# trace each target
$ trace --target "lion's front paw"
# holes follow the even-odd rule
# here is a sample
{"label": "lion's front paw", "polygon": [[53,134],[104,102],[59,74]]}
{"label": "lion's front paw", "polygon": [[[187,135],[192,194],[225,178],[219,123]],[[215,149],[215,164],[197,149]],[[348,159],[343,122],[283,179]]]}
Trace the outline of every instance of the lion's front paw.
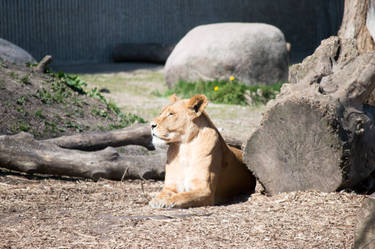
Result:
{"label": "lion's front paw", "polygon": [[154,208],[171,208],[175,207],[175,203],[172,202],[165,198],[161,198],[155,197],[149,202],[149,206],[150,206]]}

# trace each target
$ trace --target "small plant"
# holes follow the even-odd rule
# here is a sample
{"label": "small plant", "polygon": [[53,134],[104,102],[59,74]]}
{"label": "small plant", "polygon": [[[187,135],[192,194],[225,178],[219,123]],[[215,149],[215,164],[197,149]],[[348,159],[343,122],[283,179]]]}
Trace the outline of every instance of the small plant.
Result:
{"label": "small plant", "polygon": [[87,83],[79,79],[79,77],[75,75],[71,75],[63,73],[64,72],[59,72],[57,75],[57,76],[60,80],[63,83],[69,87],[74,91],[78,92],[80,94],[87,94],[85,87],[87,87]]}
{"label": "small plant", "polygon": [[30,67],[29,68],[38,66],[38,63],[35,63],[27,62],[25,63],[26,67]]}
{"label": "small plant", "polygon": [[52,102],[52,96],[49,91],[44,88],[40,89],[42,90],[37,90],[36,97],[40,99],[43,103],[47,104],[51,104]]}
{"label": "small plant", "polygon": [[145,120],[142,118],[134,114],[128,113],[125,114],[121,113],[118,116],[118,123],[111,124],[109,125],[109,129],[113,130],[114,129],[118,129],[126,127],[135,122],[144,123],[145,123]]}
{"label": "small plant", "polygon": [[19,126],[19,130],[22,131],[26,132],[29,131],[30,127],[26,124],[23,124]]}
{"label": "small plant", "polygon": [[82,132],[83,130],[83,128],[77,123],[73,121],[69,121],[65,123],[65,127],[69,128],[73,128],[78,132]]}
{"label": "small plant", "polygon": [[30,81],[29,76],[31,75],[27,75],[23,77],[20,79],[20,81],[21,83],[26,84],[31,84]]}
{"label": "small plant", "polygon": [[24,113],[25,112],[23,108],[18,106],[16,106],[16,110],[20,113]]}
{"label": "small plant", "polygon": [[18,76],[15,72],[10,72],[10,77],[15,80],[19,77]]}
{"label": "small plant", "polygon": [[40,109],[38,109],[35,113],[36,116],[42,119],[43,119],[47,118],[42,114],[42,110]]}
{"label": "small plant", "polygon": [[52,122],[50,122],[46,120],[44,123],[45,125],[45,130],[47,131],[51,131],[53,133],[57,134],[59,132],[64,132],[65,130],[61,128],[58,127],[56,123]]}
{"label": "small plant", "polygon": [[16,99],[16,103],[19,105],[24,105],[27,100],[25,97],[26,96],[22,96]]}
{"label": "small plant", "polygon": [[94,108],[93,110],[92,108],[92,114],[98,116],[102,117],[107,118],[109,117],[109,113],[105,110],[99,109]]}

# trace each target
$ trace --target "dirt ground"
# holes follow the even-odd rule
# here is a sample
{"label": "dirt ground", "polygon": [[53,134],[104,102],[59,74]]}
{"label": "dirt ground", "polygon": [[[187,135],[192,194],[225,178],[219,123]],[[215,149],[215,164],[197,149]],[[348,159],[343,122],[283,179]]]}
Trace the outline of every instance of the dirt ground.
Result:
{"label": "dirt ground", "polygon": [[20,175],[3,172],[0,177],[0,248],[341,248],[351,248],[353,244],[354,228],[356,224],[356,215],[364,197],[356,194],[342,192],[338,193],[302,192],[285,193],[270,197],[260,193],[260,187],[252,196],[244,198],[239,202],[222,206],[166,210],[149,208],[147,204],[151,197],[161,189],[162,182],[144,181],[139,180],[120,182],[103,180],[96,182],[79,180],[24,177]]}
{"label": "dirt ground", "polygon": [[[0,248],[284,248],[353,248],[354,230],[357,223],[357,214],[366,196],[348,192],[324,193],[314,191],[285,193],[272,196],[264,195],[259,184],[254,195],[242,197],[236,202],[227,205],[186,209],[154,209],[147,206],[148,201],[162,188],[162,182],[137,180],[120,182],[104,180],[96,182],[80,179],[28,176],[0,169]],[[106,96],[111,98],[124,110],[133,110],[149,121],[168,100],[152,95],[154,89],[164,90],[161,68],[152,69],[100,74],[86,74],[81,77],[92,86],[104,87],[112,91]],[[221,131],[242,140],[247,138],[259,123],[264,107],[245,107],[210,104],[207,111]]]}

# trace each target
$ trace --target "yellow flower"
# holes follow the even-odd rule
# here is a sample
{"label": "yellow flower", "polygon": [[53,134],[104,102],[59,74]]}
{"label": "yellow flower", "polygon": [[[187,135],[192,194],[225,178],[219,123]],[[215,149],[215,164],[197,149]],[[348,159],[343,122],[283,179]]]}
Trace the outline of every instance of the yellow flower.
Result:
{"label": "yellow flower", "polygon": [[235,80],[235,77],[234,76],[230,76],[229,80],[231,81]]}
{"label": "yellow flower", "polygon": [[216,86],[214,87],[214,91],[216,91],[220,89],[218,88],[220,87]]}

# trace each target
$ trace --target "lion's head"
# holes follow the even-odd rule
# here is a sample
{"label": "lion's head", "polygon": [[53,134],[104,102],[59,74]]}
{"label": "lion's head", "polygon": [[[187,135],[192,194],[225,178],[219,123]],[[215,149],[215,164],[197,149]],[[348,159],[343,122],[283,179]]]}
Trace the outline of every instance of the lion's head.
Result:
{"label": "lion's head", "polygon": [[161,114],[151,122],[151,129],[153,140],[153,144],[156,146],[162,146],[166,144],[177,143],[182,143],[190,141],[199,131],[197,123],[203,112],[208,103],[206,95],[196,95],[190,99],[179,100],[175,94],[170,99],[171,103],[162,109]]}

